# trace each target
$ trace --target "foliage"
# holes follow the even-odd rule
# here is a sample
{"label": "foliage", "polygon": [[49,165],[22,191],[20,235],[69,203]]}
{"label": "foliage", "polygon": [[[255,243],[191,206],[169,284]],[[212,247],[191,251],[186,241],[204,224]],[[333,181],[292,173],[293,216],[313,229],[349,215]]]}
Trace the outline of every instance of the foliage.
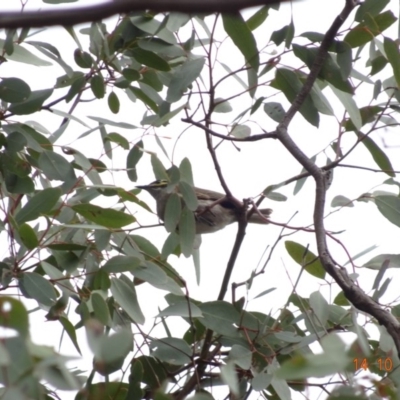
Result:
{"label": "foliage", "polygon": [[[141,12],[123,15],[115,22],[96,22],[80,28],[66,28],[76,46],[71,65],[61,47],[51,43],[51,29],[46,32],[49,42],[36,40],[33,28],[6,29],[1,40],[2,63],[26,63],[25,75],[0,78],[1,120],[0,147],[1,217],[3,256],[0,266],[0,326],[15,333],[3,336],[0,345],[2,399],[56,399],[58,390],[77,390],[76,399],[183,399],[195,390],[194,400],[231,397],[245,399],[257,392],[262,398],[289,400],[295,391],[305,391],[313,378],[327,378],[321,384],[332,399],[396,398],[400,384],[397,339],[384,320],[369,303],[361,309],[355,296],[356,273],[346,277],[349,291],[338,281],[333,301],[328,301],[318,290],[301,297],[295,288],[273,318],[271,309],[251,310],[247,299],[223,300],[241,240],[236,241],[218,299],[209,301],[191,297],[191,290],[174,265],[177,256],[193,257],[200,278],[194,216],[198,200],[194,197],[192,165],[187,157],[166,167],[163,159],[173,159],[158,131],[181,120],[202,130],[222,187],[227,188],[214,141],[252,146],[278,139],[292,152],[287,157],[303,160],[284,138],[281,128],[290,126],[290,110],[298,111],[310,127],[319,127],[324,117],[337,126],[337,136],[314,156],[306,157],[300,174],[281,182],[268,185],[256,206],[265,198],[285,203],[287,196],[276,190],[295,185],[292,196],[298,196],[309,176],[318,177],[309,166],[317,163],[327,176],[363,147],[370,155],[368,167],[354,166],[387,176],[381,182],[391,189],[400,187],[390,159],[373,134],[398,124],[400,75],[400,54],[391,30],[397,20],[387,0],[366,0],[339,31],[321,60],[325,32],[296,32],[293,21],[266,35],[269,19],[281,12],[278,5],[260,7],[247,19],[248,12],[219,15]],[[247,286],[248,291],[264,272],[279,247],[302,271],[325,283],[331,274],[319,246],[284,239],[288,232],[314,232],[314,226],[293,227],[284,225],[262,267],[253,267],[248,279],[234,287]],[[155,179],[167,179],[172,190],[179,186],[182,196],[171,196],[165,219],[166,236],[160,249],[137,221],[153,208],[134,185],[139,179],[139,166],[146,160],[151,164]],[[93,359],[92,372],[66,368],[66,357],[31,340],[29,315],[45,311],[47,324],[59,324],[79,354],[83,343],[81,332],[85,331]],[[400,227],[400,196],[389,191],[375,191],[352,200],[338,192],[330,205],[340,212],[370,202],[391,223]],[[391,279],[382,280],[389,267],[399,267],[399,254],[378,254],[363,265],[376,272],[371,299],[377,303],[388,289]],[[100,113],[84,118],[78,111],[88,101],[107,105],[111,114],[119,114],[127,99],[134,103],[132,122],[117,122]],[[54,84],[48,79],[38,91],[28,83],[29,68],[54,65],[62,69]],[[146,298],[140,290],[145,284],[167,293],[157,316],[145,315],[142,309]],[[88,158],[81,140],[101,141],[103,158]],[[376,248],[351,256],[337,233],[322,232],[343,247],[350,264]],[[114,180],[113,161],[123,153],[125,183]],[[241,66],[235,70],[218,53],[228,45]],[[366,386],[355,378],[362,369],[375,373]],[[50,112],[60,124],[53,130],[43,122]],[[74,147],[67,138],[77,126],[82,130]],[[327,384],[334,373],[343,378],[332,390]],[[355,333],[350,346],[340,338],[343,332]],[[170,329],[177,317],[184,323],[178,334]],[[395,318],[399,316],[398,304],[385,304]],[[146,143],[152,137],[160,148],[157,155]],[[379,328],[379,342],[368,334],[371,326]],[[359,309],[375,317],[362,324]],[[339,102],[345,110],[342,118],[335,117]],[[270,287],[257,296],[266,296],[274,289]],[[310,93],[302,94],[311,78]],[[234,88],[235,94],[227,94],[226,86]],[[258,123],[264,133],[253,132]],[[33,300],[38,307],[27,312]],[[272,123],[276,130],[263,129]],[[321,66],[313,78],[314,66]],[[146,108],[140,121],[138,112]]]}

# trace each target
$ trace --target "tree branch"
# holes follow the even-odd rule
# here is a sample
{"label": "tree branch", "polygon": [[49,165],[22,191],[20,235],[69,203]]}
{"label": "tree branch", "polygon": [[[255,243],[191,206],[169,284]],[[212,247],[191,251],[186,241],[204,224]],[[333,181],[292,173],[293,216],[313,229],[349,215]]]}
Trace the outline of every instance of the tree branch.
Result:
{"label": "tree branch", "polygon": [[346,269],[336,264],[329,252],[326,240],[326,232],[324,226],[324,210],[326,198],[326,192],[325,171],[321,169],[306,156],[292,139],[287,132],[288,126],[292,119],[308,96],[326,58],[328,50],[334,39],[339,29],[351,12],[358,4],[358,0],[347,0],[343,10],[335,20],[326,34],[322,42],[316,58],[305,83],[288,111],[281,124],[277,127],[278,138],[286,148],[293,156],[314,178],[316,185],[316,190],[314,212],[314,223],[317,247],[320,260],[325,269],[333,278],[343,291],[346,297],[356,308],[369,314],[378,320],[380,324],[384,326],[393,339],[400,358],[400,324],[392,314],[384,309],[376,302],[362,291],[348,275]]}
{"label": "tree branch", "polygon": [[97,21],[122,13],[128,13],[134,11],[139,11],[150,10],[158,12],[171,11],[186,13],[210,13],[217,12],[232,13],[248,7],[261,6],[290,0],[183,0],[115,0],[89,7],[82,7],[62,8],[50,10],[15,12],[0,12],[0,28],[16,28],[39,27],[60,25],[65,26],[70,26],[86,22]]}

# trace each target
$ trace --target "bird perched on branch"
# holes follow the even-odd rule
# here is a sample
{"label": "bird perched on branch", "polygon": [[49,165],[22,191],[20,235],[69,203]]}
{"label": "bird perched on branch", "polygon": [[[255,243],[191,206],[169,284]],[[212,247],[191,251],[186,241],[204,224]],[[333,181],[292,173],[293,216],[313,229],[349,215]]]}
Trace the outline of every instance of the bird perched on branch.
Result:
{"label": "bird perched on branch", "polygon": [[[198,201],[198,206],[195,212],[196,226],[196,234],[212,233],[224,228],[225,226],[238,221],[239,206],[231,200],[227,198],[225,194],[220,193],[205,189],[193,187]],[[180,196],[178,184],[171,190],[170,182],[166,180],[157,180],[147,185],[137,186],[137,188],[143,189],[149,192],[156,201],[157,205],[157,214],[160,219],[164,221],[164,216],[167,203],[172,193],[176,193]],[[258,210],[251,214],[248,220],[249,223],[268,224],[268,218],[272,212],[270,208]]]}

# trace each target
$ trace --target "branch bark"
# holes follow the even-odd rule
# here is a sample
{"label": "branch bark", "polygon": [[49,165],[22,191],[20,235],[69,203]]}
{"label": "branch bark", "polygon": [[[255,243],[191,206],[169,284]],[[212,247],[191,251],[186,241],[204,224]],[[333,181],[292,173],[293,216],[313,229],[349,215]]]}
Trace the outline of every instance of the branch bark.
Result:
{"label": "branch bark", "polygon": [[211,13],[215,12],[232,13],[248,7],[261,6],[290,0],[184,0],[116,0],[88,7],[78,7],[62,8],[51,10],[30,11],[18,12],[0,12],[0,28],[22,28],[52,26],[59,25],[66,26],[70,26],[82,23],[101,20],[117,14],[135,11],[151,10],[157,12],[172,11],[186,13]]}

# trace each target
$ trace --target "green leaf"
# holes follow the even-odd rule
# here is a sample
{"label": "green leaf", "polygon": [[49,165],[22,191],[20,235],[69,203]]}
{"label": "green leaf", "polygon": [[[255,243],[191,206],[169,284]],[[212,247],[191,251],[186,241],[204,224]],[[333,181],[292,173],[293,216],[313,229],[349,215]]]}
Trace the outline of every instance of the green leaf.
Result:
{"label": "green leaf", "polygon": [[188,344],[182,339],[171,337],[167,337],[160,339],[154,339],[150,344],[151,355],[156,358],[160,360],[169,364],[176,365],[183,365],[189,363],[192,355],[192,351]]}
{"label": "green leaf", "polygon": [[29,85],[22,80],[18,78],[3,78],[0,83],[0,99],[6,102],[12,103],[16,103],[21,102],[27,100],[31,92]]}
{"label": "green leaf", "polygon": [[215,105],[214,110],[214,112],[219,113],[227,113],[232,111],[233,110],[231,104],[227,101],[222,98],[216,98],[214,101]]}
{"label": "green leaf", "polygon": [[137,70],[130,68],[126,68],[122,70],[122,74],[124,77],[126,79],[131,82],[134,81],[139,80],[141,76],[139,72]]}
{"label": "green leaf", "polygon": [[[323,64],[319,74],[319,78],[325,80],[341,91],[353,94],[353,88],[349,80],[343,78],[343,73],[330,54],[328,54]],[[293,47],[294,54],[307,65],[310,70],[317,56],[318,49],[314,48],[311,49],[305,46],[294,44]],[[350,71],[351,69],[351,49],[343,42],[341,48],[342,46],[344,53],[347,48],[347,55],[350,51]],[[348,61],[344,55],[343,60]]]}
{"label": "green leaf", "polygon": [[230,133],[233,136],[237,138],[245,138],[250,136],[251,134],[251,128],[249,127],[250,126],[237,124],[237,125],[234,126]]}
{"label": "green leaf", "polygon": [[287,33],[285,39],[285,46],[288,50],[289,49],[293,39],[295,31],[295,28],[293,23],[293,19],[291,19],[291,21],[288,27]]}
{"label": "green leaf", "polygon": [[105,263],[102,269],[109,273],[116,273],[127,272],[127,271],[131,272],[140,266],[142,262],[138,257],[117,255],[117,256],[113,257]]}
{"label": "green leaf", "polygon": [[272,191],[271,191],[266,194],[265,193],[265,197],[274,201],[286,201],[287,199],[288,198],[284,195],[278,192]]}
{"label": "green leaf", "polygon": [[191,302],[185,301],[181,301],[183,302],[178,302],[171,305],[166,308],[159,313],[157,317],[166,316],[177,316],[191,318],[201,318],[203,315],[199,307]]}
{"label": "green leaf", "polygon": [[[108,134],[105,139],[118,144],[124,149],[127,150],[129,149],[129,143],[127,139],[123,136],[117,133],[113,132],[113,133]],[[128,156],[129,158],[129,153]]]}
{"label": "green leaf", "polygon": [[130,285],[123,280],[114,277],[111,281],[111,291],[114,298],[119,304],[122,308],[132,319],[135,322],[142,325],[145,321],[145,318],[139,306],[134,285]]}
{"label": "green leaf", "polygon": [[367,149],[370,153],[374,160],[381,170],[391,177],[395,177],[395,173],[388,157],[384,151],[368,136],[366,136],[359,132],[355,132],[359,139],[362,139],[362,142]]}
{"label": "green leaf", "polygon": [[341,102],[348,113],[353,123],[357,129],[361,129],[362,125],[362,120],[359,108],[354,99],[349,93],[346,93],[338,89],[334,85],[329,84],[332,90],[337,97]]}
{"label": "green leaf", "polygon": [[181,254],[179,243],[180,242],[179,237],[179,235],[175,232],[171,232],[168,236],[163,245],[161,254],[163,259],[167,259],[170,254],[174,254],[178,256]]}
{"label": "green leaf", "polygon": [[387,264],[387,268],[400,268],[400,255],[398,254],[381,254],[379,255],[374,257],[364,264],[363,267],[375,270],[380,270],[383,266]]}
{"label": "green leaf", "polygon": [[400,60],[399,47],[397,43],[391,39],[385,36],[384,41],[384,49],[387,57],[392,67],[394,76],[396,80],[398,88],[400,88]]}
{"label": "green leaf", "polygon": [[16,215],[16,219],[17,223],[21,224],[25,222],[37,219],[41,215],[49,212],[55,205],[59,199],[61,194],[61,190],[57,188],[47,188],[35,194]]}
{"label": "green leaf", "polygon": [[400,228],[400,198],[396,196],[384,195],[379,196],[375,196],[375,203],[382,215],[386,218],[392,223]]}
{"label": "green leaf", "polygon": [[90,79],[90,83],[91,89],[93,93],[97,99],[103,98],[105,94],[105,85],[103,76],[100,74],[96,75],[95,75]]}
{"label": "green leaf", "polygon": [[[12,54],[7,56],[7,59],[13,61],[24,63],[37,66],[50,66],[53,64],[44,60],[35,55],[26,49],[22,45],[15,43],[13,43],[14,50]],[[6,42],[2,39],[0,39],[0,47],[3,48]]]}
{"label": "green leaf", "polygon": [[246,22],[247,25],[251,31],[252,31],[258,28],[265,21],[268,16],[270,6],[264,6],[261,8],[250,17]]}
{"label": "green leaf", "polygon": [[53,89],[46,89],[42,90],[32,91],[29,96],[28,99],[22,102],[13,104],[9,107],[9,111],[17,115],[27,115],[41,110],[43,103],[53,94]]}
{"label": "green leaf", "polygon": [[[281,68],[276,70],[275,79],[271,82],[271,86],[277,89],[282,91],[291,104],[294,101],[297,95],[300,91],[303,85],[296,73],[290,70]],[[312,125],[318,127],[319,123],[319,114],[317,110],[312,101],[311,97],[307,97],[302,105],[299,110],[303,117]]]}
{"label": "green leaf", "polygon": [[165,229],[169,232],[174,232],[180,219],[181,215],[182,206],[181,205],[181,197],[176,193],[171,193],[167,201],[165,210],[164,215],[164,221]]}
{"label": "green leaf", "polygon": [[391,0],[382,0],[378,1],[374,0],[365,0],[357,9],[357,11],[355,17],[355,21],[360,22],[363,20],[365,14],[368,13],[373,16],[374,16],[380,13],[387,5],[390,1]]}
{"label": "green leaf", "polygon": [[181,250],[185,257],[189,257],[192,253],[195,239],[196,230],[195,219],[192,211],[191,211],[186,207],[184,207],[181,216],[179,223],[179,234],[180,238]]}
{"label": "green leaf", "polygon": [[331,207],[354,207],[354,205],[352,201],[348,198],[344,196],[340,195],[338,195],[333,198],[331,203]]}
{"label": "green leaf", "polygon": [[193,188],[194,184],[192,169],[191,164],[188,158],[185,157],[181,162],[179,166],[180,178],[180,180],[185,182],[192,186]]}
{"label": "green leaf", "polygon": [[287,40],[287,38],[290,38],[290,33],[291,29],[289,25],[287,25],[282,28],[276,31],[272,32],[271,39],[269,39],[273,42],[278,46],[285,40]]}
{"label": "green leaf", "polygon": [[128,177],[131,181],[136,182],[137,180],[137,173],[136,166],[139,161],[143,155],[143,141],[138,141],[128,153],[126,165],[127,169],[127,173]]}
{"label": "green leaf", "polygon": [[238,338],[239,336],[238,328],[236,326],[240,321],[239,314],[232,304],[224,301],[214,301],[210,302],[206,302],[198,306],[203,314],[203,317],[200,322],[205,326],[210,329],[222,335],[235,338]]}
{"label": "green leaf", "polygon": [[107,125],[115,126],[116,127],[126,129],[135,129],[138,127],[137,126],[123,122],[116,122],[105,118],[93,116],[89,116],[87,117],[102,124]]}
{"label": "green leaf", "polygon": [[77,339],[76,331],[74,326],[73,325],[66,317],[60,316],[59,320],[64,329],[67,333],[79,354],[81,354],[82,355]]}
{"label": "green leaf", "polygon": [[343,81],[346,81],[348,77],[349,77],[352,70],[352,51],[350,46],[346,42],[342,42],[338,41],[339,42],[336,42],[335,50],[337,54],[337,64],[338,64]]}
{"label": "green leaf", "polygon": [[108,106],[112,113],[117,114],[119,111],[120,107],[120,103],[118,97],[115,92],[111,91],[108,97]]}
{"label": "green leaf", "polygon": [[93,64],[93,60],[90,54],[86,52],[79,50],[81,49],[76,49],[74,52],[74,59],[77,65],[82,68],[91,68],[92,64]]}
{"label": "green leaf", "polygon": [[19,286],[22,292],[29,298],[35,299],[38,302],[47,306],[51,306],[55,303],[57,299],[57,295],[56,291],[53,285],[49,281],[39,274],[34,272],[24,272],[19,278]]}
{"label": "green leaf", "polygon": [[193,82],[193,81],[199,77],[205,63],[205,58],[198,58],[196,59],[188,60],[174,73],[167,91],[166,102],[172,103],[180,100],[184,93],[187,89]]}
{"label": "green leaf", "polygon": [[[385,68],[388,62],[388,60],[383,55],[379,55],[371,60],[371,70],[370,75],[372,76],[378,73]],[[377,96],[374,96],[374,98],[375,100]]]}
{"label": "green leaf", "polygon": [[366,13],[364,16],[365,21],[352,28],[347,34],[344,39],[352,48],[359,47],[369,42],[376,36],[380,34],[385,30],[391,26],[397,19],[393,14],[392,11],[389,10],[374,17],[370,14]]}
{"label": "green leaf", "polygon": [[169,270],[164,271],[161,267],[150,261],[146,261],[145,266],[135,269],[132,273],[135,277],[143,281],[147,282],[158,289],[165,290],[169,292],[179,296],[183,295],[182,289],[178,285],[182,283],[176,278],[176,275],[168,276],[166,272],[173,272]]}
{"label": "green leaf", "polygon": [[332,375],[338,372],[344,371],[351,361],[350,357],[346,352],[345,345],[337,335],[332,333],[322,338],[321,345],[324,353],[318,354],[297,355],[283,363],[275,375],[280,378],[289,379],[304,379],[310,377],[320,377]]}
{"label": "green leaf", "polygon": [[81,215],[88,220],[95,223],[106,227],[112,229],[118,229],[122,227],[130,224],[136,221],[136,220],[133,216],[120,211],[109,208],[104,208],[91,204],[78,204],[70,207],[75,211]]}
{"label": "green leaf", "polygon": [[23,304],[18,300],[12,297],[2,295],[0,298],[0,308],[2,311],[0,314],[0,326],[5,328],[12,329],[16,330],[23,338],[29,338],[29,323],[28,314]]}
{"label": "green leaf", "polygon": [[73,99],[76,95],[82,91],[86,84],[86,80],[85,77],[80,77],[73,81],[67,94],[65,100],[67,103]]}
{"label": "green leaf", "polygon": [[160,71],[170,71],[171,68],[167,61],[166,61],[155,53],[151,51],[145,50],[141,48],[137,47],[132,50],[132,54],[135,59],[140,63]]}
{"label": "green leaf", "polygon": [[247,63],[253,67],[255,71],[258,71],[259,65],[259,54],[256,42],[254,37],[249,27],[244,20],[240,13],[233,14],[223,14],[222,16],[224,29],[229,36],[233,42],[243,55]]}
{"label": "green leaf", "polygon": [[158,155],[152,154],[151,157],[151,162],[154,174],[156,178],[156,179],[160,180],[164,179],[168,181],[169,179],[168,175],[162,163],[157,156]]}
{"label": "green leaf", "polygon": [[26,247],[27,249],[31,250],[37,247],[38,247],[39,243],[35,232],[32,227],[25,223],[24,223],[20,225],[18,229],[18,233],[20,237],[22,242]]}
{"label": "green leaf", "polygon": [[145,104],[151,108],[155,113],[158,113],[158,106],[155,101],[151,99],[148,95],[143,92],[143,90],[136,87],[131,86],[127,88],[127,91],[130,91],[133,95],[139,99]]}
{"label": "green leaf", "polygon": [[184,181],[180,181],[182,182],[179,182],[179,190],[188,209],[192,211],[196,211],[198,207],[198,203],[197,196],[194,189],[191,185]]}
{"label": "green leaf", "polygon": [[62,156],[54,152],[45,150],[40,154],[38,162],[39,166],[42,170],[48,179],[53,180],[58,180],[63,181],[73,172],[71,164]]}
{"label": "green leaf", "polygon": [[280,123],[285,115],[285,111],[281,104],[276,102],[267,102],[269,103],[264,103],[264,112],[272,119],[276,122]]}
{"label": "green leaf", "polygon": [[310,274],[314,276],[319,278],[324,279],[326,273],[318,257],[309,250],[300,244],[292,241],[286,241],[285,246],[288,253],[296,263],[297,263],[302,267]]}
{"label": "green leaf", "polygon": [[109,310],[106,302],[101,295],[97,292],[92,292],[91,297],[91,301],[93,309],[94,315],[103,325],[107,326],[111,325],[110,324],[111,319]]}
{"label": "green leaf", "polygon": [[343,291],[340,291],[336,296],[333,302],[335,305],[342,306],[348,306],[352,305],[350,303],[345,296]]}

